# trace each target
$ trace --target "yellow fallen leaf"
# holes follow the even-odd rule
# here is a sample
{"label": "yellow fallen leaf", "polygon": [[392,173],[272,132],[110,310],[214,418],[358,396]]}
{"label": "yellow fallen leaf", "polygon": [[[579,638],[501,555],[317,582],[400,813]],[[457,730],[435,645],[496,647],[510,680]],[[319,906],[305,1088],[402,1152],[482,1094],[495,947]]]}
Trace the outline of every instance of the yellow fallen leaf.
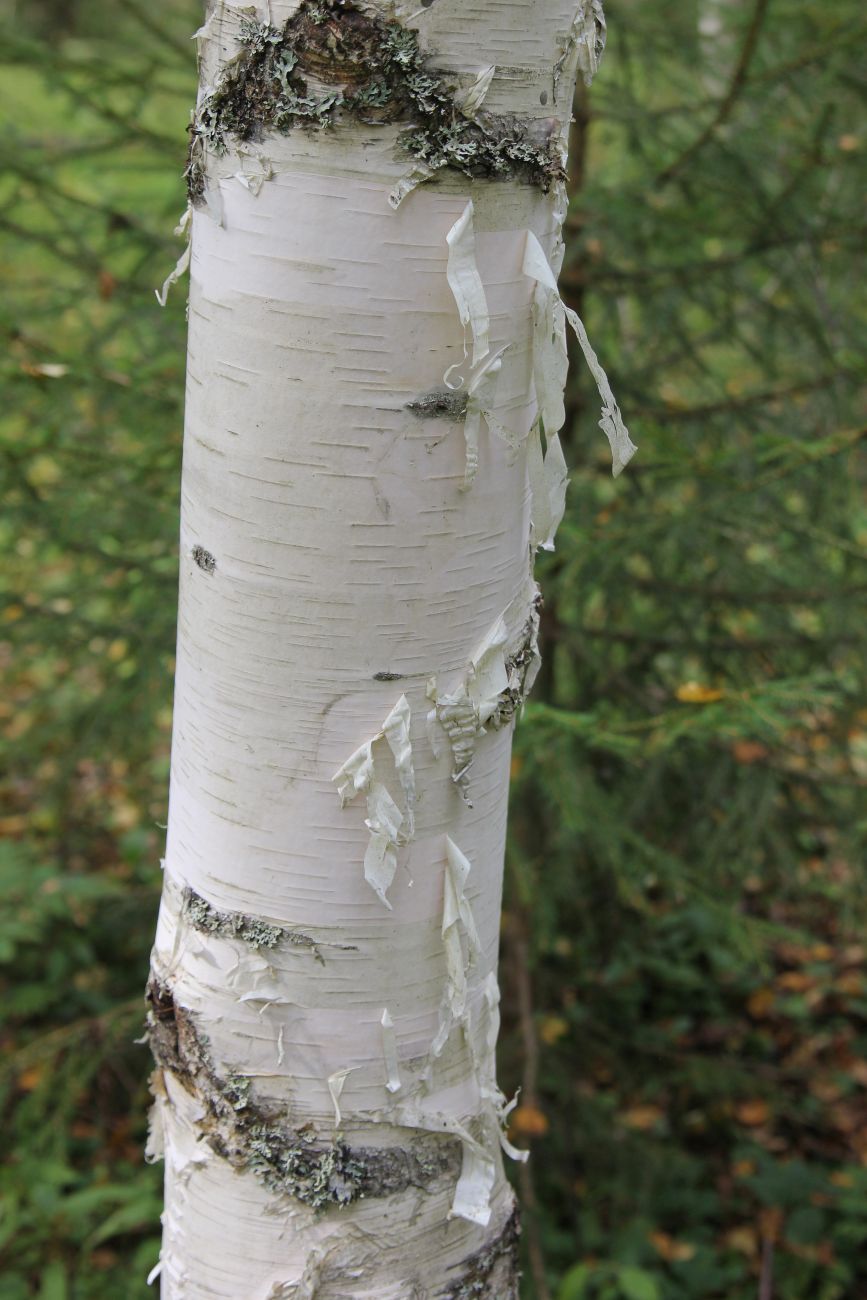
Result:
{"label": "yellow fallen leaf", "polygon": [[542,1041],[547,1045],[553,1045],[569,1033],[569,1023],[563,1017],[551,1015],[544,1018],[540,1024],[539,1035]]}
{"label": "yellow fallen leaf", "polygon": [[141,809],[136,805],[125,800],[121,800],[112,806],[112,822],[115,829],[122,831],[128,831],[139,825],[142,815]]}
{"label": "yellow fallen leaf", "polygon": [[867,1061],[860,1059],[856,1059],[847,1066],[846,1073],[862,1087],[867,1087]]}
{"label": "yellow fallen leaf", "polygon": [[31,485],[37,488],[49,487],[57,483],[63,476],[62,468],[53,458],[47,455],[38,455],[31,460],[27,472],[27,478]]}
{"label": "yellow fallen leaf", "polygon": [[622,1112],[621,1117],[622,1122],[629,1127],[641,1131],[651,1130],[664,1117],[664,1112],[661,1107],[651,1104],[635,1105]]}
{"label": "yellow fallen leaf", "polygon": [[662,1259],[671,1262],[682,1262],[692,1259],[696,1253],[696,1247],[690,1243],[678,1241],[665,1232],[651,1232],[648,1239]]}
{"label": "yellow fallen leaf", "polygon": [[723,697],[723,690],[706,686],[694,681],[688,681],[677,688],[675,693],[677,700],[684,703],[701,704],[717,701]]}
{"label": "yellow fallen leaf", "polygon": [[748,1224],[730,1229],[725,1233],[724,1240],[729,1248],[750,1257],[758,1255],[758,1240],[756,1230]]}
{"label": "yellow fallen leaf", "polygon": [[549,1122],[546,1116],[535,1106],[529,1103],[517,1107],[511,1114],[509,1118],[509,1131],[511,1136],[518,1137],[540,1137],[547,1133],[549,1126]]}
{"label": "yellow fallen leaf", "polygon": [[758,1126],[764,1124],[770,1117],[770,1109],[767,1102],[760,1098],[744,1100],[735,1107],[735,1115],[738,1121],[747,1126]]}
{"label": "yellow fallen leaf", "polygon": [[779,975],[775,981],[777,988],[788,992],[797,993],[803,992],[815,985],[815,979],[803,971],[788,971]]}
{"label": "yellow fallen leaf", "polygon": [[808,1086],[809,1093],[818,1100],[827,1104],[838,1101],[843,1093],[840,1085],[832,1079],[822,1076],[809,1079]]}
{"label": "yellow fallen leaf", "polygon": [[765,987],[755,990],[749,997],[747,1003],[747,1010],[754,1019],[761,1019],[769,1015],[773,1009],[775,1001],[775,995],[772,989]]}

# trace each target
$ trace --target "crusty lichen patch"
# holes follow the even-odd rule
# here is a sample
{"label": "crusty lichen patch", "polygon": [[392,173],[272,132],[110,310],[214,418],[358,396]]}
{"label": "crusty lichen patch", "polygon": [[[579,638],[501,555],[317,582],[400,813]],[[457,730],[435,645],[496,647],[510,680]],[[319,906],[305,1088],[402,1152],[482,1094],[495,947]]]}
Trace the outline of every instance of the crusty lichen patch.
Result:
{"label": "crusty lichen patch", "polygon": [[444,389],[437,389],[423,395],[406,404],[406,408],[418,419],[441,419],[454,423],[459,423],[466,419],[468,399],[466,390],[459,391]]}
{"label": "crusty lichen patch", "polygon": [[440,1300],[479,1300],[483,1297],[487,1300],[510,1300],[495,1278],[509,1278],[507,1285],[516,1284],[519,1276],[517,1262],[520,1227],[519,1210],[515,1207],[498,1236],[486,1246],[463,1261],[461,1279],[441,1294]]}
{"label": "crusty lichen patch", "polygon": [[202,546],[197,544],[192,548],[192,557],[195,564],[206,573],[213,574],[216,570],[216,561],[214,556]]}
{"label": "crusty lichen patch", "polygon": [[223,153],[231,136],[240,141],[260,140],[268,130],[284,134],[300,127],[325,128],[348,118],[371,124],[406,122],[401,144],[407,153],[432,173],[447,167],[473,177],[520,178],[545,190],[564,173],[558,140],[560,123],[553,119],[536,125],[511,115],[496,115],[480,110],[471,118],[464,115],[456,89],[444,72],[429,66],[415,32],[364,12],[353,0],[305,0],[282,29],[247,19],[241,27],[241,51],[226,67],[213,90],[201,102],[191,128],[191,149],[186,171],[190,202],[200,202],[205,191],[204,146]]}
{"label": "crusty lichen patch", "polygon": [[213,1064],[207,1039],[198,1028],[194,1016],[176,1000],[170,986],[153,974],[147,989],[147,1033],[155,1061],[200,1102],[204,1116],[198,1121],[202,1137],[214,1151],[238,1170],[254,1173],[270,1190],[293,1197],[313,1209],[347,1205],[363,1197],[381,1197],[405,1191],[410,1187],[424,1187],[443,1177],[455,1178],[460,1170],[460,1143],[449,1137],[425,1137],[398,1148],[352,1148],[337,1134],[330,1140],[322,1140],[311,1125],[293,1130],[272,1104],[256,1100],[250,1079],[237,1070],[221,1075]]}
{"label": "crusty lichen patch", "polygon": [[266,922],[259,918],[241,913],[218,910],[192,889],[188,888],[184,891],[183,915],[194,928],[202,932],[240,940],[254,949],[274,949],[282,942],[311,949],[321,959],[316,943],[312,937],[290,928]]}

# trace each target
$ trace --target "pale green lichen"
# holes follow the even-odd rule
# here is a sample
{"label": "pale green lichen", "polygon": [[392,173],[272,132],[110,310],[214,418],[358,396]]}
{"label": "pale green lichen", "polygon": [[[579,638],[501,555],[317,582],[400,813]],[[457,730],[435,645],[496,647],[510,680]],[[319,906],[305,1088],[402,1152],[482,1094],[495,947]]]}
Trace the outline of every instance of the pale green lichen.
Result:
{"label": "pale green lichen", "polygon": [[183,916],[199,931],[239,940],[255,949],[274,949],[282,942],[311,949],[321,961],[316,942],[308,935],[285,926],[272,924],[259,918],[242,913],[218,910],[194,891],[188,888],[184,895]]}
{"label": "pale green lichen", "polygon": [[309,1125],[297,1131],[289,1127],[273,1102],[260,1101],[254,1096],[251,1078],[234,1069],[221,1076],[213,1062],[207,1037],[202,1033],[192,1013],[177,1002],[170,986],[154,974],[148,986],[147,1034],[157,1066],[169,1073],[200,1102],[202,1114],[197,1123],[202,1139],[237,1170],[251,1172],[272,1192],[288,1195],[316,1210],[345,1206],[363,1197],[382,1197],[405,1192],[410,1186],[423,1188],[442,1178],[456,1178],[460,1168],[460,1143],[449,1137],[424,1137],[404,1147],[374,1148],[350,1148],[338,1133],[323,1142]]}
{"label": "pale green lichen", "polygon": [[559,123],[553,120],[533,126],[515,116],[478,112],[472,119],[465,116],[455,87],[445,73],[430,67],[415,32],[366,13],[349,0],[306,0],[281,29],[247,19],[241,24],[241,50],[225,69],[214,89],[202,100],[191,128],[191,150],[186,172],[191,202],[200,201],[205,190],[204,145],[218,153],[225,152],[229,136],[242,141],[260,139],[268,129],[286,133],[298,127],[326,128],[345,116],[369,123],[408,122],[400,145],[431,173],[448,167],[472,177],[518,177],[545,190],[563,174],[558,138]]}
{"label": "pale green lichen", "polygon": [[343,1142],[317,1143],[311,1131],[295,1132],[275,1122],[267,1109],[253,1101],[251,1079],[235,1070],[221,1077],[212,1063],[207,1038],[202,1034],[189,1011],[177,1004],[169,987],[153,976],[148,988],[147,1035],[157,1066],[172,1073],[202,1104],[204,1114],[199,1122],[202,1134],[212,1149],[238,1169],[250,1169],[272,1190],[287,1194],[317,1210],[328,1204],[346,1205],[362,1194],[363,1170]]}
{"label": "pale green lichen", "polygon": [[228,1075],[222,1085],[222,1095],[236,1113],[248,1109],[250,1098],[250,1081],[247,1077],[233,1073]]}
{"label": "pale green lichen", "polygon": [[275,1127],[259,1124],[250,1128],[246,1143],[249,1167],[271,1190],[289,1195],[314,1209],[321,1209],[330,1204],[346,1206],[363,1194],[365,1171],[363,1163],[354,1157],[346,1144],[338,1140],[325,1147],[315,1145],[314,1135],[307,1133],[289,1134]]}

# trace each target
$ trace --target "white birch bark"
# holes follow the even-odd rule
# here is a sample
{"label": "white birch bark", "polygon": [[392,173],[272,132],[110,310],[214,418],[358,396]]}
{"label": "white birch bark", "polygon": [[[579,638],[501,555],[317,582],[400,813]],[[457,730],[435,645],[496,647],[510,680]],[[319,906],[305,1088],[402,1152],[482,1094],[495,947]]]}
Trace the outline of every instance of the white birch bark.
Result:
{"label": "white birch bark", "polygon": [[[549,418],[547,463],[533,422],[563,377],[560,301],[527,266],[528,231],[558,271],[564,187],[466,176],[446,166],[395,206],[388,200],[414,163],[399,144],[407,120],[361,122],[338,112],[328,129],[302,127],[205,152],[192,227],[176,700],[164,893],[153,957],[150,1028],[158,1064],[150,1155],[165,1155],[167,1184],[160,1286],[166,1300],[516,1296],[514,1199],[503,1173],[500,1147],[503,1101],[496,1087],[497,957],[512,717],[534,671],[535,589],[531,574],[531,510],[537,543],[550,540],[565,483]],[[432,65],[449,76],[494,115],[512,114],[565,143],[577,61],[593,65],[600,8],[576,14],[576,0],[453,0],[389,5],[383,0],[352,11],[414,30]],[[235,66],[250,8],[218,0],[201,34],[202,106]],[[346,7],[273,0],[256,18],[276,32],[306,11],[344,22]]]}
{"label": "white birch bark", "polygon": [[721,96],[725,91],[737,53],[737,43],[736,32],[731,20],[731,14],[737,14],[737,0],[699,0],[697,28],[702,65],[702,81],[709,95]]}

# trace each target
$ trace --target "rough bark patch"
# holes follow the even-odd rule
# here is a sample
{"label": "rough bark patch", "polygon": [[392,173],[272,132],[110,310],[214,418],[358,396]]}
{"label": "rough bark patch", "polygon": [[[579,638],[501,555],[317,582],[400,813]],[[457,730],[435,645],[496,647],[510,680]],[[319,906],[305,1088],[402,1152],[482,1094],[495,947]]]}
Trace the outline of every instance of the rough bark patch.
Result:
{"label": "rough bark patch", "polygon": [[147,1033],[157,1066],[170,1072],[201,1104],[205,1114],[198,1127],[211,1149],[238,1170],[253,1172],[270,1190],[291,1196],[314,1209],[347,1205],[363,1197],[382,1197],[406,1191],[410,1187],[425,1188],[443,1178],[457,1179],[461,1165],[461,1143],[447,1136],[416,1139],[401,1148],[351,1148],[338,1137],[324,1144],[310,1125],[293,1131],[273,1107],[252,1098],[250,1080],[239,1073],[219,1074],[211,1060],[208,1044],[191,1013],[176,1002],[170,987],[153,974],[147,988]]}
{"label": "rough bark patch", "polygon": [[446,389],[439,389],[423,395],[406,404],[406,408],[418,419],[443,419],[453,423],[460,423],[465,419],[467,411],[468,395],[466,391],[454,391]]}
{"label": "rough bark patch", "polygon": [[210,552],[200,545],[195,545],[192,550],[192,557],[195,564],[204,571],[210,574],[214,573],[216,569],[216,559]]}
{"label": "rough bark patch", "polygon": [[547,192],[553,181],[564,176],[558,141],[561,123],[555,119],[536,124],[511,115],[496,115],[479,110],[471,119],[463,114],[455,89],[444,72],[429,67],[415,32],[366,13],[350,0],[306,0],[282,29],[247,19],[241,27],[242,50],[225,68],[213,91],[202,101],[191,128],[191,148],[186,172],[190,202],[201,201],[205,190],[204,145],[224,153],[230,136],[242,141],[260,140],[268,129],[285,134],[299,127],[325,128],[348,118],[371,124],[404,121],[411,125],[400,141],[405,151],[432,172],[449,167],[472,177],[521,178]]}
{"label": "rough bark patch", "polygon": [[517,1300],[520,1275],[518,1268],[518,1243],[520,1235],[519,1211],[516,1205],[498,1236],[483,1248],[463,1261],[461,1277],[438,1296],[440,1300]]}
{"label": "rough bark patch", "polygon": [[[283,942],[296,946],[310,949],[320,963],[325,964],[315,940],[311,936],[291,928],[272,924],[248,914],[218,910],[189,887],[184,892],[183,915],[193,927],[201,932],[239,940],[256,950],[264,948],[273,949]],[[348,945],[339,945],[346,950],[354,950]]]}
{"label": "rough bark patch", "polygon": [[539,664],[538,638],[540,615],[543,602],[541,592],[537,589],[528,618],[523,630],[521,644],[504,660],[509,686],[500,694],[496,711],[487,724],[496,730],[510,723],[525,701],[532,683],[528,679],[530,674]]}

